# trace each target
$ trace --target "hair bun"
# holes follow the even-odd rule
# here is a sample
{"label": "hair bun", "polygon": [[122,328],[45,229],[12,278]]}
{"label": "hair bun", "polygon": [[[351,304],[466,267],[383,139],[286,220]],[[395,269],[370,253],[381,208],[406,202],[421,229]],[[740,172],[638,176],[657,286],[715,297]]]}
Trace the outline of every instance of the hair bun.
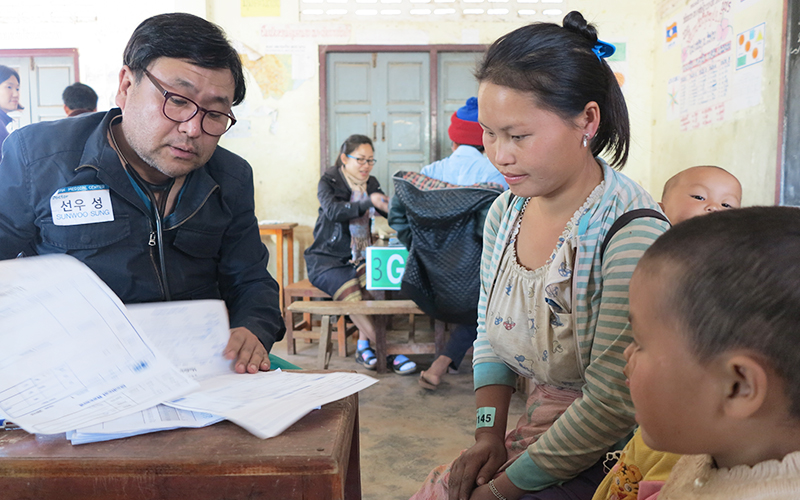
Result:
{"label": "hair bun", "polygon": [[587,22],[581,13],[577,11],[571,11],[563,18],[563,27],[582,36],[592,43],[592,45],[596,44],[598,39],[597,31],[594,25]]}

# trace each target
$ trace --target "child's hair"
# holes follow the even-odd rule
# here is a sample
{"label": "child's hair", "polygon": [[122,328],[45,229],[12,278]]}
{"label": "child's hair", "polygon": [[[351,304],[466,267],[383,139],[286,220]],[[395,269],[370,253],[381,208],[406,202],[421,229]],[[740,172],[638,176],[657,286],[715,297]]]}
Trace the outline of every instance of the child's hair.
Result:
{"label": "child's hair", "polygon": [[698,165],[696,166],[690,167],[677,173],[668,179],[665,184],[662,193],[662,200],[665,198],[670,189],[676,185],[681,175],[690,170],[698,168],[710,168],[717,169],[730,175],[735,178],[735,176],[726,170],[720,167],[713,165]]}
{"label": "child's hair", "polygon": [[503,36],[491,45],[475,74],[479,82],[488,82],[520,91],[532,93],[538,105],[560,116],[566,120],[571,120],[583,111],[587,103],[594,101],[599,106],[601,120],[596,134],[591,142],[592,153],[596,156],[606,149],[612,153],[611,165],[620,168],[625,164],[629,151],[630,129],[628,113],[624,98],[616,78],[609,65],[592,50],[599,41],[595,25],[589,24],[579,12],[573,11],[565,16],[562,27],[552,23],[534,23],[517,29]]}
{"label": "child's hair", "polygon": [[372,141],[368,136],[357,134],[353,134],[346,139],[341,146],[340,153],[337,157],[334,166],[338,168],[343,166],[344,164],[341,159],[342,154],[346,155],[350,154],[363,144],[367,144],[374,149]]}
{"label": "child's hair", "polygon": [[666,306],[688,337],[693,352],[701,362],[710,361],[714,356],[735,349],[744,349],[756,353],[784,380],[791,415],[800,420],[800,296],[800,209],[792,207],[753,207],[714,213],[689,219],[666,232],[647,250],[637,266],[645,272],[657,269],[670,275],[663,288]]}

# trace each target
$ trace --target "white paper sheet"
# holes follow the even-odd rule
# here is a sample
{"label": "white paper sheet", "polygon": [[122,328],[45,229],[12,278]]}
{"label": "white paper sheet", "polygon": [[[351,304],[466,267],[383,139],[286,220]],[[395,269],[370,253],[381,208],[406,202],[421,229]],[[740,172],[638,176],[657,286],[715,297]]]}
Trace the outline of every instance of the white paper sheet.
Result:
{"label": "white paper sheet", "polygon": [[223,420],[223,418],[206,413],[183,410],[170,407],[161,404],[137,413],[92,426],[82,428],[67,433],[66,437],[70,440],[73,445],[118,439],[152,432],[182,428],[196,428],[208,426]]}
{"label": "white paper sheet", "polygon": [[0,359],[0,412],[28,432],[47,434],[60,433],[138,412],[184,394],[196,386],[195,382],[180,373],[128,320],[125,307],[109,288],[82,263],[66,254],[0,261]]}
{"label": "white paper sheet", "polygon": [[223,358],[222,353],[229,337],[227,314],[223,301],[206,300],[132,305],[128,307],[130,317],[152,341],[184,373],[200,381],[200,388],[180,400],[165,403],[177,408],[208,413],[225,417],[261,438],[276,436],[313,409],[348,396],[374,384],[378,380],[365,375],[353,373],[336,373],[316,374],[279,372],[273,371],[254,374],[237,374],[231,369],[232,362]]}
{"label": "white paper sheet", "polygon": [[338,400],[373,385],[378,380],[362,374],[337,372],[321,374],[278,372],[262,372],[257,374],[230,374],[201,381],[201,388],[186,396],[166,404],[179,408],[207,412],[223,416],[261,438],[276,436],[316,407]]}

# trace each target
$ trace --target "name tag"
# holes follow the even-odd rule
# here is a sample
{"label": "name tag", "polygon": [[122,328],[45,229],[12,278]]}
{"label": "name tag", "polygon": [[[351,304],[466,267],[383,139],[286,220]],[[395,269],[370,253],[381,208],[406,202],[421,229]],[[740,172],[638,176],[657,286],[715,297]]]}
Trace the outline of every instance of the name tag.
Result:
{"label": "name tag", "polygon": [[50,203],[53,223],[58,226],[68,226],[113,221],[114,217],[108,185],[82,185],[61,188],[51,196]]}

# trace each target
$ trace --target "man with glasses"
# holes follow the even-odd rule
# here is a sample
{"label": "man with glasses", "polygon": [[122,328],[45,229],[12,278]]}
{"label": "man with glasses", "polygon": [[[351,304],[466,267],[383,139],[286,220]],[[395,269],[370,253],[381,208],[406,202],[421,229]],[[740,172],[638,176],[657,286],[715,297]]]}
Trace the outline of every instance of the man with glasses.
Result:
{"label": "man with glasses", "polygon": [[278,285],[266,270],[268,254],[260,239],[254,208],[254,191],[251,166],[242,158],[218,146],[219,138],[237,122],[231,109],[245,98],[245,84],[240,59],[219,27],[191,14],[177,13],[150,17],[136,28],[125,50],[116,101],[119,108],[62,121],[37,123],[19,130],[6,141],[0,175],[0,259],[14,258],[19,255],[65,253],[80,259],[99,275],[125,303],[171,300],[222,299],[227,303],[232,330],[225,353],[239,373],[269,370],[268,350],[283,337],[284,327],[278,304]]}

